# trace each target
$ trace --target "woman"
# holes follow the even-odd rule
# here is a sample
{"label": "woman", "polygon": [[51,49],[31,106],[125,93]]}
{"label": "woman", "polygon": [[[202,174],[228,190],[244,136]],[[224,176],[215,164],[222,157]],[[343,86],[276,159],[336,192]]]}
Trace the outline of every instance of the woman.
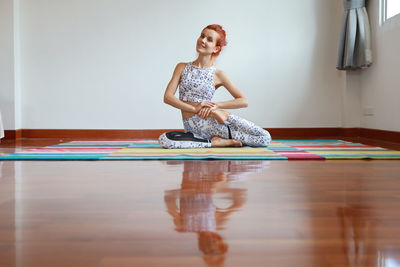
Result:
{"label": "woman", "polygon": [[[243,145],[254,146],[268,146],[271,140],[270,134],[265,130],[255,124],[228,112],[222,109],[233,109],[247,107],[248,104],[247,99],[243,93],[232,81],[225,72],[216,69],[213,65],[216,58],[226,44],[226,34],[220,25],[212,24],[203,29],[197,41],[196,49],[198,56],[195,61],[188,63],[179,63],[176,67],[171,80],[166,89],[163,102],[181,110],[185,132],[191,132],[195,138],[199,138],[208,140],[204,142],[178,141],[171,140],[166,133],[162,134],[159,139],[160,145],[165,148],[217,147],[239,147]],[[225,87],[234,99],[222,102],[211,102],[215,90],[221,86]],[[174,95],[179,85],[179,99]]]}

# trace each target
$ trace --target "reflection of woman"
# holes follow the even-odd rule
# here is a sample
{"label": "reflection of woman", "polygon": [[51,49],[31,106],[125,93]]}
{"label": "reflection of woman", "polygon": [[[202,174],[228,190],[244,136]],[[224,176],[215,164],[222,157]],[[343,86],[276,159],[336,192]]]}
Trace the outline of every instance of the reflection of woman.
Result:
{"label": "reflection of woman", "polygon": [[[184,189],[167,191],[165,195],[165,201],[168,209],[168,213],[174,217],[175,230],[179,232],[190,232],[197,233],[199,251],[202,251],[204,260],[209,263],[220,263],[224,261],[224,254],[228,251],[228,246],[221,235],[216,231],[224,228],[223,225],[226,220],[228,215],[244,204],[246,198],[239,197],[242,201],[238,201],[230,207],[226,209],[217,208],[213,199],[213,193],[206,190],[198,190],[194,188],[190,189]],[[246,191],[242,189],[232,188],[226,192],[231,195],[229,191],[234,190],[236,194],[245,194]],[[204,183],[205,188],[211,189],[213,186],[211,181],[208,185]],[[177,199],[179,199],[179,208],[177,205]],[[215,190],[214,193],[219,193],[219,190]]]}
{"label": "reflection of woman", "polygon": [[[166,89],[164,96],[164,102],[176,108],[181,110],[185,132],[189,132],[193,133],[194,137],[208,140],[210,142],[174,142],[166,137],[166,133],[160,136],[159,141],[161,146],[167,148],[214,147],[243,146],[243,144],[251,146],[268,146],[271,140],[270,134],[265,130],[253,123],[228,112],[222,109],[234,109],[247,107],[247,100],[244,94],[232,81],[225,72],[219,70],[214,67],[214,61],[221,51],[222,47],[226,45],[226,34],[220,25],[214,24],[204,28],[197,40],[196,49],[198,56],[195,61],[187,63],[179,63],[176,67],[172,77]],[[220,87],[226,88],[233,98],[232,100],[216,103],[211,101],[216,89]],[[179,85],[179,98],[174,96]]]}
{"label": "reflection of woman", "polygon": [[[209,264],[219,264],[224,261],[228,246],[221,235],[216,231],[224,229],[225,224],[230,214],[240,209],[246,203],[247,189],[233,188],[229,187],[231,180],[231,171],[233,170],[232,175],[236,181],[241,172],[246,173],[248,168],[255,170],[254,165],[239,165],[240,162],[202,161],[185,161],[181,187],[180,189],[165,191],[165,201],[168,212],[173,218],[176,232],[193,232],[197,234],[199,250],[202,251],[204,260]],[[221,209],[215,203],[214,199],[218,194],[223,194],[224,200],[230,200],[230,206]],[[265,166],[263,161],[259,161],[259,166]]]}

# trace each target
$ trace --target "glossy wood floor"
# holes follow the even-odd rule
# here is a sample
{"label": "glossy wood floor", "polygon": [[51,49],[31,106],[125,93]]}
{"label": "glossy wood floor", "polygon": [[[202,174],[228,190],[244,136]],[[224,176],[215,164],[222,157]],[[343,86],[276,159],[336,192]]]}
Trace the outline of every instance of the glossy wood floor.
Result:
{"label": "glossy wood floor", "polygon": [[[38,267],[61,266],[243,266],[400,266],[400,160],[348,160],[344,161],[97,161],[0,161],[0,266]],[[56,143],[60,140],[24,140],[18,143],[8,141],[0,144],[0,152],[7,152]]]}

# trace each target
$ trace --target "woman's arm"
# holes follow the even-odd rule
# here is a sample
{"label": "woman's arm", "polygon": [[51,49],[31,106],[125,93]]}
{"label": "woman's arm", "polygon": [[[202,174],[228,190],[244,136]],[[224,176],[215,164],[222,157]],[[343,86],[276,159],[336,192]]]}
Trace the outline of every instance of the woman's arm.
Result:
{"label": "woman's arm", "polygon": [[180,77],[185,67],[185,63],[178,63],[174,71],[173,75],[165,91],[164,96],[164,103],[168,104],[176,108],[180,109],[184,111],[196,113],[196,108],[180,100],[176,97],[175,96],[176,91],[179,83]]}
{"label": "woman's arm", "polygon": [[180,216],[179,211],[179,209],[176,203],[176,201],[180,195],[180,190],[167,190],[169,191],[165,191],[165,193],[164,200],[167,208],[167,212],[174,217]]}
{"label": "woman's arm", "polygon": [[221,102],[217,102],[215,106],[219,109],[234,109],[246,107],[248,106],[248,101],[243,92],[237,87],[226,73],[220,70],[216,70],[215,74],[216,86],[217,87],[224,86],[234,98],[235,99],[227,101]]}
{"label": "woman's arm", "polygon": [[201,108],[204,107],[212,107],[216,105],[214,103],[210,101],[206,101],[202,103],[200,103],[196,106],[193,106],[182,101],[178,99],[175,95],[180,79],[182,73],[186,65],[186,63],[179,63],[176,67],[174,71],[173,75],[168,85],[164,94],[164,103],[168,104],[183,111],[194,113],[198,113]]}

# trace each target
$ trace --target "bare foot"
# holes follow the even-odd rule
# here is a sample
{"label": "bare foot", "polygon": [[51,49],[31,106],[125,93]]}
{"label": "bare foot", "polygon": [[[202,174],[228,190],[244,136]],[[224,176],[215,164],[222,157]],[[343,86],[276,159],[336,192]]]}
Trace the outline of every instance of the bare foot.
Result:
{"label": "bare foot", "polygon": [[220,137],[216,136],[214,136],[211,140],[211,147],[242,147],[242,143],[238,140],[232,139],[224,139]]}
{"label": "bare foot", "polygon": [[210,116],[215,118],[220,123],[224,123],[228,118],[230,114],[228,114],[230,113],[224,110],[213,110],[210,114]]}

